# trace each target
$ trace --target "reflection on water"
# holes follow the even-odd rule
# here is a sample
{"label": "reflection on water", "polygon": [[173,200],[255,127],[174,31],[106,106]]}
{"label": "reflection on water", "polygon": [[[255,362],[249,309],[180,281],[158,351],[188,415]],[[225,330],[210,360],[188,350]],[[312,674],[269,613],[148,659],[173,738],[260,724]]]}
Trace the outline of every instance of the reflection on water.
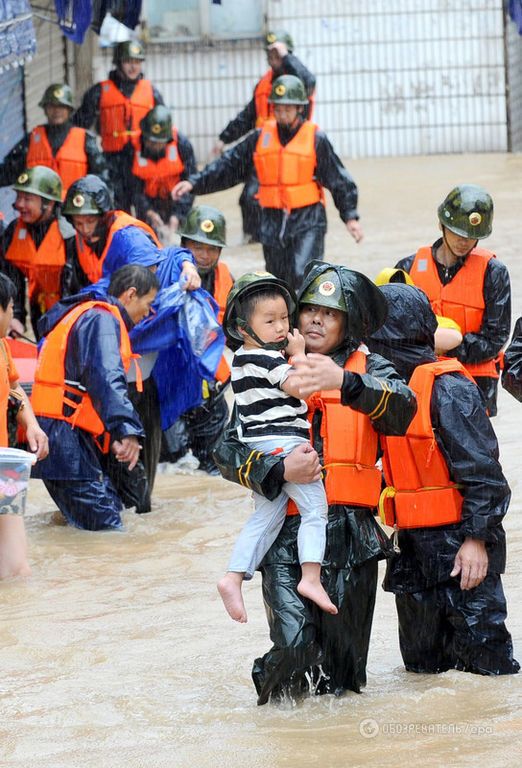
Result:
{"label": "reflection on water", "polygon": [[[159,476],[151,515],[125,514],[126,532],[85,533],[56,524],[52,505],[38,481],[31,485],[28,525],[33,575],[26,583],[15,581],[1,584],[0,766],[32,768],[266,768],[323,765],[327,768],[369,765],[403,766],[408,759],[426,766],[482,766],[519,766],[522,676],[495,679],[450,672],[437,676],[417,676],[403,671],[398,648],[393,598],[379,590],[369,662],[368,685],[363,694],[349,694],[340,700],[330,696],[257,708],[249,672],[253,658],[269,648],[258,577],[244,586],[249,624],[238,625],[228,619],[215,589],[238,530],[246,518],[249,501],[244,491],[218,479],[199,474]],[[467,178],[471,160],[450,158],[359,162],[353,173],[367,191],[367,228],[369,242],[358,251],[353,266],[373,275],[385,264],[382,248],[385,237],[392,240],[396,258],[411,252],[421,235],[401,232],[393,211],[387,212],[375,187],[395,178],[378,170],[400,164],[402,174],[410,174],[432,208],[439,193],[421,188],[420,176],[428,170],[444,194],[451,162],[451,179]],[[505,579],[516,656],[522,657],[520,564],[522,560],[520,461],[520,430],[522,406],[503,394],[495,425],[502,442],[503,461],[514,495],[507,526],[509,534],[509,571]],[[514,155],[505,168],[498,158],[481,157],[481,167],[488,170],[487,185],[499,199],[500,234],[493,246],[511,267],[520,309],[522,273],[509,232],[515,231],[514,209],[501,206],[518,160]],[[346,236],[331,214],[330,252],[345,260]],[[212,200],[232,214],[233,227],[240,228],[233,193]],[[251,266],[235,248],[229,261],[236,275]],[[246,255],[259,267],[258,251],[251,247]],[[423,237],[431,233],[429,215]]]}

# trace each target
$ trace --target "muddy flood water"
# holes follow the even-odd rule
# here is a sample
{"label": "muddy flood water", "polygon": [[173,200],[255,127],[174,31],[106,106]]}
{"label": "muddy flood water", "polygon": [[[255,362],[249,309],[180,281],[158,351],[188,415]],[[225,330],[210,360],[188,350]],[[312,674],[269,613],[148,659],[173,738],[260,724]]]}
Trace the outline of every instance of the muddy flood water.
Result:
{"label": "muddy flood water", "polygon": [[[215,589],[235,538],[250,509],[247,492],[223,480],[195,472],[158,475],[153,512],[141,517],[127,511],[124,532],[88,533],[62,526],[40,481],[31,481],[27,522],[33,575],[29,580],[0,583],[0,644],[2,659],[0,682],[0,768],[246,768],[378,766],[460,766],[513,767],[522,765],[522,675],[495,679],[455,672],[429,677],[404,672],[399,654],[393,597],[379,589],[368,666],[368,686],[361,695],[350,693],[343,698],[315,697],[296,704],[258,706],[250,677],[251,661],[270,647],[258,576],[245,587],[249,623],[241,626],[228,619]],[[345,231],[330,200],[326,257],[374,276],[382,269],[437,238],[436,208],[452,186],[461,182],[481,183],[492,194],[496,208],[493,234],[486,244],[507,264],[512,276],[515,318],[522,312],[521,209],[522,156],[500,154],[347,161],[360,190],[360,211],[366,237],[357,247]],[[522,660],[522,406],[502,391],[495,427],[500,440],[503,466],[514,493],[508,519],[508,569],[504,580],[510,614],[508,620],[518,659]],[[200,199],[224,209],[228,219],[230,247],[224,255],[236,276],[263,265],[260,246],[239,247],[240,223],[237,189]]]}

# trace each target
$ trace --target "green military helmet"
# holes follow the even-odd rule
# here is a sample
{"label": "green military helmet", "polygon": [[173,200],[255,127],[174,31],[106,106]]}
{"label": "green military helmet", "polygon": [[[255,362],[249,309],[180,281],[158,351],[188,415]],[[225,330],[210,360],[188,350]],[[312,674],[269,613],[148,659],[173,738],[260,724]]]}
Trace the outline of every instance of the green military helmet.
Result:
{"label": "green military helmet", "polygon": [[486,238],[491,234],[494,208],[491,196],[480,185],[464,184],[455,187],[447,196],[443,203],[438,207],[438,217],[441,225],[459,236],[476,240]]}
{"label": "green military helmet", "polygon": [[273,81],[271,93],[269,98],[269,102],[276,104],[303,105],[308,104],[308,99],[305,87],[302,81],[297,77],[293,75],[282,75]]}
{"label": "green military helmet", "polygon": [[290,329],[293,325],[293,318],[296,308],[296,301],[294,293],[288,284],[283,280],[266,271],[257,271],[244,274],[235,282],[228,295],[223,322],[223,328],[230,347],[234,349],[238,348],[238,342],[242,343],[244,339],[238,328],[243,328],[246,332],[266,349],[283,349],[287,342],[265,344],[257,336],[250,327],[243,315],[242,302],[246,297],[266,289],[274,289],[282,295],[287,305],[290,318]]}
{"label": "green military helmet", "polygon": [[67,217],[75,215],[102,215],[113,209],[113,205],[110,191],[104,181],[94,174],[89,174],[74,182],[69,188],[64,203],[62,213]]}
{"label": "green military helmet", "polygon": [[148,112],[140,122],[140,127],[144,138],[150,141],[160,143],[167,143],[172,140],[172,120],[170,112],[164,105],[158,105]]}
{"label": "green military helmet", "polygon": [[38,105],[43,108],[48,105],[64,106],[74,110],[73,95],[72,90],[67,84],[55,83],[47,87]]}
{"label": "green military helmet", "polygon": [[118,43],[114,48],[113,57],[113,63],[117,65],[124,61],[133,59],[143,61],[146,59],[143,45],[139,41],[133,40]]}
{"label": "green military helmet", "polygon": [[287,31],[283,30],[279,30],[277,31],[267,31],[265,38],[265,49],[267,49],[272,45],[277,42],[281,42],[285,44],[289,52],[292,53],[294,48],[294,44],[293,40],[291,36]]}
{"label": "green military helmet", "polygon": [[332,268],[313,278],[308,284],[303,287],[298,299],[300,305],[307,304],[327,307],[339,310],[343,312],[347,312],[347,308],[340,279],[338,273]]}
{"label": "green military helmet", "polygon": [[221,248],[226,246],[226,224],[224,215],[217,209],[210,206],[200,205],[193,208],[189,213],[185,222],[181,228],[180,233],[183,238],[209,245]]}
{"label": "green military helmet", "polygon": [[16,183],[12,186],[13,190],[34,194],[48,200],[52,200],[60,203],[62,199],[62,183],[59,175],[53,170],[47,166],[37,165],[23,171],[18,177]]}
{"label": "green military helmet", "polygon": [[387,312],[387,304],[381,291],[367,276],[344,266],[331,264],[315,259],[308,265],[298,299],[300,309],[305,305],[313,305],[336,309],[346,314],[345,331],[345,339],[358,343],[372,334],[385,323]]}

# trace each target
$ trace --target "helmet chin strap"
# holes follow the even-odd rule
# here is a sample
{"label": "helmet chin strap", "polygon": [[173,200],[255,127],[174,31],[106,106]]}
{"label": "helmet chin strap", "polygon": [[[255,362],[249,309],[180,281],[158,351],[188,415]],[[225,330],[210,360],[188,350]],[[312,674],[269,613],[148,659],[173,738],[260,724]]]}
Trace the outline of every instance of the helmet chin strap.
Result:
{"label": "helmet chin strap", "polygon": [[288,339],[285,339],[279,342],[263,342],[246,321],[237,317],[236,322],[237,326],[243,329],[252,339],[258,343],[261,348],[271,351],[280,351],[286,348],[288,344]]}
{"label": "helmet chin strap", "polygon": [[453,256],[458,260],[462,260],[466,258],[469,254],[475,248],[478,241],[475,241],[474,243],[464,256],[461,255],[454,252],[451,248],[446,237],[446,227],[443,226],[442,229],[443,241],[446,247]]}

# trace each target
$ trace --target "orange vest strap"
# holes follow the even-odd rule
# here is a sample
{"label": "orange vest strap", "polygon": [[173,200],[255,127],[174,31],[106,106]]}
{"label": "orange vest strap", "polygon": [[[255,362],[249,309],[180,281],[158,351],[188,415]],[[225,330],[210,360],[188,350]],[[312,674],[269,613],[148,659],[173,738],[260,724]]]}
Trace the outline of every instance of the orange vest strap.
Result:
{"label": "orange vest strap", "polygon": [[[229,269],[226,263],[219,261],[215,270],[214,293],[214,298],[218,305],[218,322],[222,325],[226,303],[229,292],[233,285],[233,279]],[[220,360],[215,376],[216,381],[223,383],[229,380],[230,376],[230,368],[224,354]]]}
{"label": "orange vest strap", "polygon": [[256,115],[256,127],[261,127],[266,120],[273,117],[273,106],[268,100],[272,89],[273,75],[273,70],[269,69],[256,85],[254,92],[254,99]]}

